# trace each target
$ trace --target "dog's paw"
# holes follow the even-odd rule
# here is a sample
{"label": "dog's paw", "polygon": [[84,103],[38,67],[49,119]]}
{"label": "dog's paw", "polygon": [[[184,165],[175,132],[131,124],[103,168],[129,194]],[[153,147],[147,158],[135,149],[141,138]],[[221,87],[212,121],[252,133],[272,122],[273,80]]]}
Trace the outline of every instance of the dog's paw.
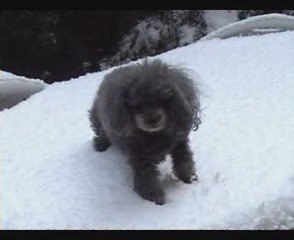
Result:
{"label": "dog's paw", "polygon": [[185,183],[189,184],[193,182],[198,180],[198,179],[195,168],[194,163],[192,159],[188,159],[190,160],[182,161],[174,161],[173,167],[173,171],[176,177]]}
{"label": "dog's paw", "polygon": [[196,173],[194,173],[189,176],[181,176],[180,180],[181,180],[185,183],[190,184],[195,181],[198,181],[198,175],[197,177]]}
{"label": "dog's paw", "polygon": [[139,188],[134,189],[141,197],[152,202],[153,202],[158,205],[162,205],[165,204],[165,195],[163,190],[159,187],[148,187],[150,188],[144,187],[137,187]]}
{"label": "dog's paw", "polygon": [[111,144],[110,144],[109,140],[105,137],[94,137],[93,139],[93,143],[95,150],[100,152],[105,151],[108,149]]}

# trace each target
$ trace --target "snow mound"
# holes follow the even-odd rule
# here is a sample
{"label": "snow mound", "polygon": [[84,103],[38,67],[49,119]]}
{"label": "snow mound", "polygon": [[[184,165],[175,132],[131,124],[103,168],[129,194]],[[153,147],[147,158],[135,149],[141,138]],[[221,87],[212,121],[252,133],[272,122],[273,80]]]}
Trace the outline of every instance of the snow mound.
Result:
{"label": "snow mound", "polygon": [[273,14],[268,14],[257,16],[251,17],[247,19],[225,25],[225,26],[210,33],[200,40],[209,40],[215,38],[222,38],[222,39],[239,35],[243,35],[262,34],[270,32],[281,31],[294,30],[294,17],[282,14],[271,13]]}
{"label": "snow mound", "polygon": [[2,71],[0,71],[0,111],[4,109],[12,107],[22,101],[26,99],[32,95],[44,89],[47,84],[42,81],[43,80],[35,79],[29,79],[24,77],[20,77],[10,73]]}

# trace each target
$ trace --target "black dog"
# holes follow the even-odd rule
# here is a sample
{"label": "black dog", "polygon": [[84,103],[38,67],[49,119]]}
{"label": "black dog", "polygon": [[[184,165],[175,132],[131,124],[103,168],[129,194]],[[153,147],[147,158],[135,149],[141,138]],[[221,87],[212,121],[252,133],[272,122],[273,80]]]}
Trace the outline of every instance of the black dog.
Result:
{"label": "black dog", "polygon": [[176,176],[184,182],[189,183],[197,179],[194,163],[188,141],[188,136],[191,129],[197,129],[200,121],[198,117],[200,108],[198,90],[194,83],[181,69],[169,66],[158,60],[151,62],[146,61],[141,64],[118,68],[106,75],[99,89],[90,113],[91,125],[96,135],[94,139],[94,145],[97,151],[104,151],[112,144],[116,146],[127,155],[134,172],[134,189],[141,197],[159,204],[164,204],[165,200],[164,193],[158,178],[157,164],[165,159],[167,154],[171,154],[173,162],[173,170]]}

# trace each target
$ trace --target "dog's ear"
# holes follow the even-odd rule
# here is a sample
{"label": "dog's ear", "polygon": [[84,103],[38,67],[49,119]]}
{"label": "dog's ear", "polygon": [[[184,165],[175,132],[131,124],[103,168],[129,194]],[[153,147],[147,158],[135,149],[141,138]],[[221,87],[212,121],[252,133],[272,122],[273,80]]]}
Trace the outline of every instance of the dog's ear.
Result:
{"label": "dog's ear", "polygon": [[132,133],[134,128],[132,119],[131,118],[131,114],[128,110],[125,103],[126,99],[126,94],[128,90],[131,83],[131,79],[125,74],[130,70],[126,69],[119,69],[106,76],[105,80],[107,91],[101,91],[101,95],[104,95],[103,99],[109,99],[106,101],[109,105],[105,105],[103,108],[106,115],[107,122],[104,124],[108,125],[108,129],[115,132],[116,135],[122,135],[127,136]]}
{"label": "dog's ear", "polygon": [[173,85],[176,94],[172,103],[172,108],[174,120],[178,122],[179,126],[190,128],[185,130],[197,130],[201,122],[200,117],[200,108],[199,95],[199,91],[193,80],[183,71],[185,70],[175,68],[171,68],[170,71],[169,77]]}

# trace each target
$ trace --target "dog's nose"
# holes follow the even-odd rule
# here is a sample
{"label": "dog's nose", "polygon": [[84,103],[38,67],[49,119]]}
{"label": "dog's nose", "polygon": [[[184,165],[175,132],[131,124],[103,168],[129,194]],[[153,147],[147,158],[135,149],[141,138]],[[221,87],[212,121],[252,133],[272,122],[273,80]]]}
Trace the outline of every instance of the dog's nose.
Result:
{"label": "dog's nose", "polygon": [[145,118],[145,122],[149,125],[153,125],[159,122],[159,121],[161,117],[160,115],[153,115],[149,116]]}

